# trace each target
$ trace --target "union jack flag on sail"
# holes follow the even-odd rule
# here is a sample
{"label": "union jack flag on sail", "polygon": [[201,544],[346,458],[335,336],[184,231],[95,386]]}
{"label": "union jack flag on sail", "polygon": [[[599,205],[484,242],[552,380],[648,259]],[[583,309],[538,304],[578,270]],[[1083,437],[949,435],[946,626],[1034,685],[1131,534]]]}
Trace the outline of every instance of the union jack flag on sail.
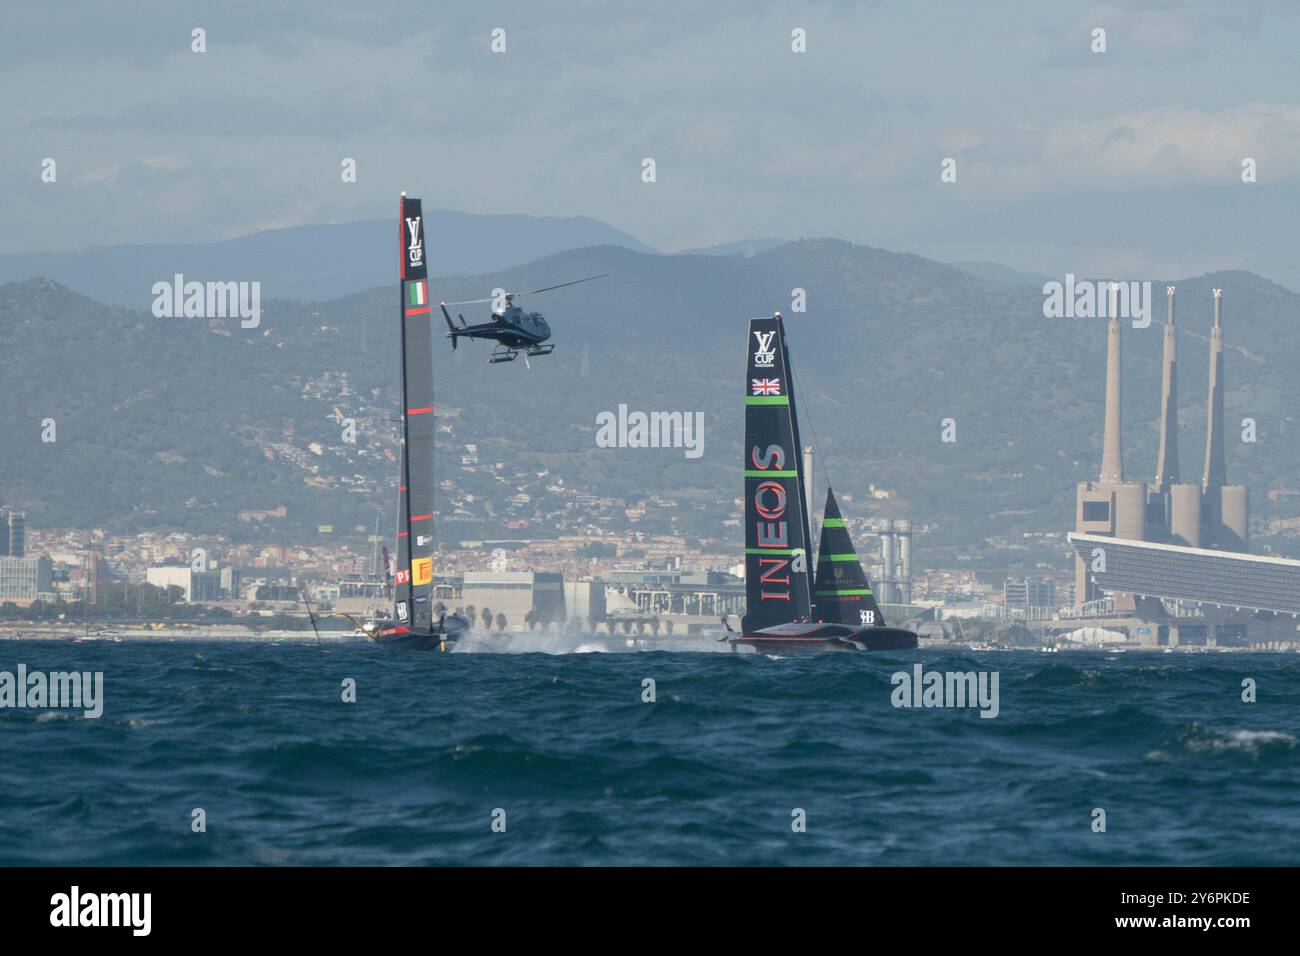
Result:
{"label": "union jack flag on sail", "polygon": [[781,395],[780,379],[775,378],[767,378],[759,379],[751,379],[753,395]]}

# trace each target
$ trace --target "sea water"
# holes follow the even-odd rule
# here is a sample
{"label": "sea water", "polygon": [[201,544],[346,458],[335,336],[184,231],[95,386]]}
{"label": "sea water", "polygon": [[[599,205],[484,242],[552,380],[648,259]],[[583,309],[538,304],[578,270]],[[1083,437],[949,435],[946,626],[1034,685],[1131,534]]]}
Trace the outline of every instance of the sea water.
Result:
{"label": "sea water", "polygon": [[[2,642],[0,670],[103,672],[102,717],[56,708],[0,709],[0,864],[764,864],[1295,865],[1300,859],[1300,654],[920,651],[789,655],[699,653],[718,646],[697,640],[684,651],[630,652],[623,638],[482,638],[453,653],[400,653],[363,643]],[[926,671],[997,674],[1000,700],[993,720],[970,707],[896,707],[892,677],[921,663]],[[1246,680],[1253,681],[1255,702],[1242,701]]]}

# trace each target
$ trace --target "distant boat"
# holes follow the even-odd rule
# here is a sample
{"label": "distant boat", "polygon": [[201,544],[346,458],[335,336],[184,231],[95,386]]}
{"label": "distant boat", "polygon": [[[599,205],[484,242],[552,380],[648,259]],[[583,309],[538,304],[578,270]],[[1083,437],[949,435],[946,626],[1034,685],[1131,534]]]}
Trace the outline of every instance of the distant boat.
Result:
{"label": "distant boat", "polygon": [[399,210],[399,300],[402,418],[401,470],[399,480],[399,515],[393,620],[361,627],[378,645],[415,650],[445,649],[469,631],[472,625],[464,614],[444,614],[434,621],[432,573],[434,492],[433,463],[435,433],[432,358],[431,299],[428,287],[425,237],[421,201],[402,194]]}
{"label": "distant boat", "polygon": [[770,318],[750,319],[747,342],[748,360],[745,384],[745,453],[744,472],[746,612],[739,633],[727,638],[733,647],[742,644],[770,653],[798,650],[881,650],[917,648],[919,639],[913,631],[886,625],[832,492],[828,491],[815,584],[809,565],[810,534],[792,369],[780,313]]}

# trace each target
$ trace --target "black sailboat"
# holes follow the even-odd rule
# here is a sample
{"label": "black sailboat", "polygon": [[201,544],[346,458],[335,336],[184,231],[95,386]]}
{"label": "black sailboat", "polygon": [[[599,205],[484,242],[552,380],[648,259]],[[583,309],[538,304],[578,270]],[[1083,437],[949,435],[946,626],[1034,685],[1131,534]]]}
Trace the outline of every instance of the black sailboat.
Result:
{"label": "black sailboat", "polygon": [[463,614],[432,616],[433,520],[434,485],[433,464],[435,434],[432,359],[431,298],[428,288],[421,200],[401,196],[399,221],[400,291],[400,341],[402,412],[401,470],[399,480],[399,515],[393,621],[372,631],[373,640],[382,645],[420,650],[443,649],[469,631],[471,624]]}
{"label": "black sailboat", "polygon": [[745,644],[764,651],[815,650],[874,650],[916,648],[917,636],[910,631],[885,625],[833,497],[829,492],[815,586],[809,562],[810,534],[792,369],[780,313],[768,318],[749,320],[748,357],[745,387],[745,449],[746,611],[739,634],[728,638],[732,645]]}

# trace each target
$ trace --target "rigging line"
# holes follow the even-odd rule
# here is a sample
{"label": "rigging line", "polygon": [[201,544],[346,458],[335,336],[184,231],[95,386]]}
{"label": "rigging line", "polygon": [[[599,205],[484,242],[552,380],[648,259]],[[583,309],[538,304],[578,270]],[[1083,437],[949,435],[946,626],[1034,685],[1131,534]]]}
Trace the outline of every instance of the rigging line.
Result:
{"label": "rigging line", "polygon": [[[821,443],[817,434],[810,404],[806,399],[807,391],[795,380],[795,388],[798,393],[796,400],[805,410],[805,414],[813,439],[814,453],[818,464],[822,468],[824,478],[828,487],[832,487],[827,462],[829,455],[828,451]],[[816,507],[815,502],[809,502],[810,509]],[[799,448],[796,452],[802,456],[803,449]]]}
{"label": "rigging line", "polygon": [[316,639],[318,647],[321,643],[315,616],[312,610],[311,606],[306,597],[305,587],[300,582],[299,589],[300,597],[308,612],[309,616]]}

